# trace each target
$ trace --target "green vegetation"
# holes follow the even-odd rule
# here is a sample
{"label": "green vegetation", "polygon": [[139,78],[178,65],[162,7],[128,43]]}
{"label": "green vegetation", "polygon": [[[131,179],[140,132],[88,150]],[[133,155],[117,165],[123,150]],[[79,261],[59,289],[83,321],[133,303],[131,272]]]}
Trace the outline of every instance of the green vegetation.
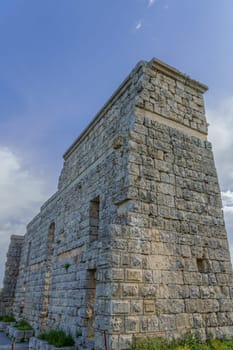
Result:
{"label": "green vegetation", "polygon": [[31,325],[30,325],[28,321],[24,320],[20,320],[15,326],[15,328],[16,328],[20,330],[31,330],[33,329]]}
{"label": "green vegetation", "polygon": [[201,343],[196,337],[192,335],[188,335],[185,339],[181,340],[174,341],[169,343],[169,342],[163,339],[159,338],[152,338],[142,339],[136,343],[138,344],[132,347],[132,350],[233,350],[233,340],[219,340],[215,339],[209,340],[205,343]]}
{"label": "green vegetation", "polygon": [[64,331],[62,330],[50,330],[50,331],[43,333],[38,336],[39,339],[47,341],[48,343],[49,344],[59,348],[60,347],[73,346],[75,343],[73,337],[70,335],[66,335]]}
{"label": "green vegetation", "polygon": [[70,266],[70,263],[66,263],[62,266],[66,269],[67,272]]}
{"label": "green vegetation", "polygon": [[7,316],[0,316],[0,321],[3,322],[15,322],[16,321],[14,317],[15,316],[9,315],[5,315]]}

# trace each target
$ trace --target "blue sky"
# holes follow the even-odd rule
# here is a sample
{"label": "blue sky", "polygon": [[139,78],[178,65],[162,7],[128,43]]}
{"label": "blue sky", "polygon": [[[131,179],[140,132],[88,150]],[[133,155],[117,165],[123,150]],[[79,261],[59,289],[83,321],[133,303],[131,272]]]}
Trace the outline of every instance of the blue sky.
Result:
{"label": "blue sky", "polygon": [[[206,107],[208,120],[210,124],[210,138],[213,142],[216,160],[225,206],[225,215],[231,244],[233,244],[233,158],[232,150],[233,114],[233,0],[63,0],[1,0],[0,5],[0,194],[1,199],[0,212],[0,266],[3,265],[10,233],[24,233],[26,223],[39,209],[42,202],[56,190],[58,176],[62,166],[62,154],[93,117],[108,98],[139,60],[149,60],[155,56],[209,86],[210,90],[206,94]],[[0,267],[0,280],[2,279],[2,268]]]}

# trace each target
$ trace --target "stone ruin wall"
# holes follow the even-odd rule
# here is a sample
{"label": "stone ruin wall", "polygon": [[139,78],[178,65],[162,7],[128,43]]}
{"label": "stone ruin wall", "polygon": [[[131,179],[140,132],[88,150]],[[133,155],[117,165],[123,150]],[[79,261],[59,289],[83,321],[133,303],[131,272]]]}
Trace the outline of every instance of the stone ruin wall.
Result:
{"label": "stone ruin wall", "polygon": [[[140,66],[134,75],[129,77],[120,91],[120,96],[113,98],[111,103],[104,107],[98,119],[89,129],[75,149],[69,156],[65,156],[65,163],[59,182],[59,191],[47,202],[43,205],[39,214],[28,226],[22,251],[19,277],[17,283],[14,311],[18,318],[23,317],[29,321],[37,331],[50,327],[62,326],[67,332],[92,336],[94,324],[93,313],[93,304],[95,298],[95,334],[100,343],[99,348],[103,349],[103,330],[108,328],[111,321],[110,309],[111,305],[112,265],[112,251],[110,238],[111,224],[116,216],[117,208],[114,202],[128,189],[127,160],[128,156],[127,137],[133,121],[132,110],[137,89],[136,85],[140,83]],[[110,291],[108,295],[104,295],[106,290]]]}
{"label": "stone ruin wall", "polygon": [[21,254],[21,251],[24,240],[23,236],[13,235],[12,234],[9,247],[7,255],[7,260],[5,266],[5,274],[3,283],[3,287],[2,291],[0,295],[0,314],[3,315],[12,314],[12,305],[14,301],[16,283],[19,271],[19,266]]}
{"label": "stone ruin wall", "polygon": [[129,136],[129,154],[128,171],[130,178],[130,193],[118,208],[122,218],[118,225],[114,225],[112,243],[115,255],[118,259],[115,281],[116,294],[113,298],[113,331],[116,335],[111,338],[115,349],[127,348],[134,336],[145,334],[165,335],[169,338],[178,337],[192,329],[204,340],[207,336],[220,337],[224,335],[229,337],[233,336],[233,308],[232,269],[223,216],[221,198],[211,146],[207,139],[207,125],[205,117],[203,98],[204,87],[173,71],[158,62],[153,63],[145,69],[142,91],[137,98],[134,127]]}
{"label": "stone ruin wall", "polygon": [[224,223],[220,193],[211,146],[207,139],[207,126],[205,115],[203,97],[206,87],[156,59],[150,62],[140,62],[85,131],[64,155],[65,162],[59,181],[58,192],[42,206],[40,213],[28,226],[23,245],[13,308],[15,315],[29,320],[37,330],[59,326],[75,335],[94,336],[96,349],[104,349],[103,331],[107,331],[110,350],[127,349],[136,336],[155,334],[170,338],[179,336],[191,330],[198,333],[203,340],[208,336],[233,336],[233,281],[229,250]]}

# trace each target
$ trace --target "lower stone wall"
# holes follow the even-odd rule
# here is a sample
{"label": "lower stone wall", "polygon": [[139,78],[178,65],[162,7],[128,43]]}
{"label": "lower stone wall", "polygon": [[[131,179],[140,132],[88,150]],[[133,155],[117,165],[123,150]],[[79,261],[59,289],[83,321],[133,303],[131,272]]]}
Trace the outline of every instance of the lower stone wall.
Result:
{"label": "lower stone wall", "polygon": [[4,315],[5,313],[4,306],[2,300],[2,290],[0,293],[0,315]]}
{"label": "lower stone wall", "polygon": [[110,331],[111,337],[111,350],[128,349],[135,338],[153,335],[165,337],[169,339],[178,338],[187,333],[192,332],[199,335],[202,340],[209,338],[233,337],[233,277],[229,250],[225,228],[219,187],[210,143],[155,121],[151,115],[135,116],[135,126],[131,134],[130,153],[128,163],[131,187],[126,197],[117,204],[117,216],[115,224],[111,226],[111,244],[113,248],[114,266],[112,270],[112,278],[111,311],[112,319]]}
{"label": "lower stone wall", "polygon": [[19,271],[19,266],[21,253],[21,249],[24,241],[24,236],[12,235],[11,238],[10,244],[7,255],[7,259],[5,267],[5,274],[3,284],[3,289],[0,296],[0,314],[11,314],[12,312],[13,305],[15,293],[16,284]]}

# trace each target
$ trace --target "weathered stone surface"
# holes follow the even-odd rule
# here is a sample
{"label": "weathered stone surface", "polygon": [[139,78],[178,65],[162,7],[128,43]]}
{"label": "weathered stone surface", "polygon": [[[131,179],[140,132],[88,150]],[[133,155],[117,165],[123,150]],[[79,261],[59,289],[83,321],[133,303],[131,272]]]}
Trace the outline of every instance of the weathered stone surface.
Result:
{"label": "weathered stone surface", "polygon": [[34,332],[33,330],[20,330],[16,328],[13,326],[9,326],[6,331],[7,335],[13,340],[17,343],[18,343],[22,342],[27,341],[33,336]]}
{"label": "weathered stone surface", "polygon": [[[54,346],[49,344],[45,341],[42,340],[35,337],[31,337],[29,341],[29,350],[65,350],[75,350],[75,346],[60,347],[58,348]],[[85,348],[89,350],[93,350],[93,348],[91,349],[90,347],[86,346]],[[81,348],[81,347],[79,349],[83,350]]]}
{"label": "weathered stone surface", "polygon": [[0,325],[0,331],[6,332],[8,328],[9,327],[13,327],[15,324],[15,322],[2,322],[1,320]]}
{"label": "weathered stone surface", "polygon": [[5,314],[8,315],[12,312],[12,306],[14,301],[16,284],[19,271],[19,268],[21,253],[22,246],[24,242],[24,237],[16,235],[12,235],[10,244],[7,255],[7,259],[5,267],[5,273],[2,292],[0,294],[0,314],[3,315]]}
{"label": "weathered stone surface", "polygon": [[87,347],[103,350],[105,340],[111,350],[128,349],[135,336],[151,334],[176,338],[189,331],[198,333],[203,340],[209,336],[220,337],[233,336],[233,276],[223,216],[220,192],[211,146],[207,139],[207,124],[205,116],[203,97],[206,87],[154,58],[151,62],[140,62],[80,137],[73,143],[64,156],[64,166],[59,180],[58,191],[43,205],[39,214],[29,224],[19,249],[20,262],[15,269],[8,257],[4,289],[8,289],[11,273],[13,277],[10,299],[7,308],[13,312],[17,318],[23,317],[29,320],[37,333],[46,328],[60,327],[76,336],[79,349]]}

